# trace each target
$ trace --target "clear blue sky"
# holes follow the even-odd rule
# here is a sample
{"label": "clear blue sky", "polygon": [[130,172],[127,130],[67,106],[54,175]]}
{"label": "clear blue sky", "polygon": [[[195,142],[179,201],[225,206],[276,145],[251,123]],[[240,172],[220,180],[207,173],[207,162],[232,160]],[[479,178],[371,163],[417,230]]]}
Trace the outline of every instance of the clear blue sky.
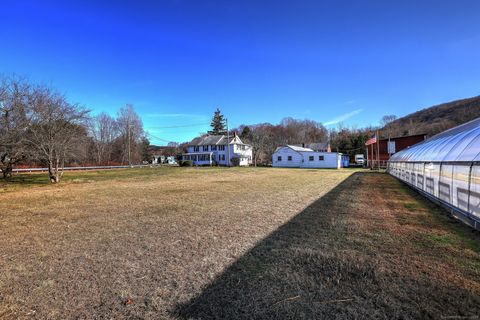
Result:
{"label": "clear blue sky", "polygon": [[[71,101],[84,105],[97,113],[104,111],[111,114],[127,103],[133,104],[143,119],[146,129],[156,137],[169,141],[186,141],[207,130],[212,113],[218,105],[230,121],[231,126],[264,122],[278,123],[283,117],[309,118],[334,127],[339,121],[346,125],[376,125],[383,114],[404,115],[430,105],[480,94],[480,1],[408,1],[280,1],[199,1],[195,0],[131,1],[37,1],[4,0],[1,7],[0,28],[0,73],[25,75],[33,81],[50,84],[66,94]],[[198,125],[180,128],[157,128],[183,125]],[[163,144],[162,140],[152,138],[152,143]]]}

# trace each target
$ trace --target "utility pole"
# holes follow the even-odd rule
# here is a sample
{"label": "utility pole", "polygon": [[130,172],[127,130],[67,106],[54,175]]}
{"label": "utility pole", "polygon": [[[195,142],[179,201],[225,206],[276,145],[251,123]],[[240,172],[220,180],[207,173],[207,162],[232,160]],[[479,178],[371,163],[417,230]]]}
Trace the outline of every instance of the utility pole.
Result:
{"label": "utility pole", "polygon": [[131,165],[131,139],[130,135],[131,137],[130,131],[131,126],[129,123],[127,126],[128,134],[127,132],[128,140],[128,163],[130,167]]}
{"label": "utility pole", "polygon": [[379,131],[377,128],[377,166],[379,171],[380,169],[380,164],[379,160],[380,162],[379,151],[379,146],[380,140]]}
{"label": "utility pole", "polygon": [[229,141],[230,143],[229,134],[228,123],[228,119],[224,119],[226,120],[227,139],[227,166],[230,167],[230,145]]}

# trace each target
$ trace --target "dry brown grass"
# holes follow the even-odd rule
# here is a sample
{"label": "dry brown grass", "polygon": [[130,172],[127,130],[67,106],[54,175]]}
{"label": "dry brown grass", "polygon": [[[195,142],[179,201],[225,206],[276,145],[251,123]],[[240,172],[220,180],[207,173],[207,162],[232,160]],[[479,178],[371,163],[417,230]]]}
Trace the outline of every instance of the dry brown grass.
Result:
{"label": "dry brown grass", "polygon": [[0,318],[17,319],[176,318],[364,318],[439,317],[443,315],[471,315],[478,311],[480,287],[478,237],[441,215],[442,211],[424,201],[386,175],[358,173],[346,170],[244,169],[207,169],[161,168],[138,171],[140,175],[117,173],[101,179],[94,173],[83,173],[58,186],[6,187],[0,198]]}

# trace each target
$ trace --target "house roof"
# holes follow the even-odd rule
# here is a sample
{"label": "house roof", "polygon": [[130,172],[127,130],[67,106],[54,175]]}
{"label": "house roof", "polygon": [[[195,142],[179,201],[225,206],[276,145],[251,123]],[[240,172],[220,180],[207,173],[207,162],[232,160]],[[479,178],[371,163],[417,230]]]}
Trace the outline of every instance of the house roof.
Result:
{"label": "house roof", "polygon": [[[327,150],[329,146],[329,142],[322,142],[318,143],[313,143],[305,144],[305,147],[302,148],[305,148],[311,149],[314,151],[323,150]],[[302,145],[298,144],[294,144],[290,146],[302,147]]]}
{"label": "house roof", "polygon": [[312,152],[313,150],[309,148],[302,147],[294,145],[287,145],[287,147],[289,147],[295,151],[300,152]]}
{"label": "house roof", "polygon": [[[187,145],[192,146],[214,145],[226,145],[227,143],[227,136],[225,135],[206,135],[204,136],[195,138]],[[236,143],[237,144],[244,144],[238,136],[234,135],[230,138],[230,144]]]}
{"label": "house roof", "polygon": [[[284,145],[276,148],[275,152],[276,152],[283,148],[289,148],[299,153],[307,152],[326,153],[330,153],[332,152],[318,151],[314,150],[310,148],[301,147],[294,145]],[[342,153],[334,152],[332,154],[336,153],[340,154]]]}
{"label": "house roof", "polygon": [[206,135],[208,136],[203,136],[195,138],[188,144],[194,146],[209,145],[216,145],[223,137],[223,135]]}
{"label": "house roof", "polygon": [[285,146],[280,146],[274,151],[276,152],[280,149],[286,147],[290,148],[295,151],[300,152],[313,152],[313,150],[308,148],[301,147],[294,145],[283,145]]}
{"label": "house roof", "polygon": [[322,143],[314,143],[306,144],[306,148],[307,147],[314,150],[327,150],[329,147],[329,142],[324,142]]}

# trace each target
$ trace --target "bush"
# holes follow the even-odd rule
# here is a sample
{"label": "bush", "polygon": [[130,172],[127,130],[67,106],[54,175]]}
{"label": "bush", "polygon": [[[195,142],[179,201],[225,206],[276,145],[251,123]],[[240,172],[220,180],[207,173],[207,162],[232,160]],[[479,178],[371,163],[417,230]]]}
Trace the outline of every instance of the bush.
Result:
{"label": "bush", "polygon": [[180,166],[185,167],[193,167],[193,161],[191,160],[183,160],[181,161],[180,162]]}
{"label": "bush", "polygon": [[240,164],[240,158],[236,157],[233,157],[231,160],[232,165],[235,166],[239,166]]}

